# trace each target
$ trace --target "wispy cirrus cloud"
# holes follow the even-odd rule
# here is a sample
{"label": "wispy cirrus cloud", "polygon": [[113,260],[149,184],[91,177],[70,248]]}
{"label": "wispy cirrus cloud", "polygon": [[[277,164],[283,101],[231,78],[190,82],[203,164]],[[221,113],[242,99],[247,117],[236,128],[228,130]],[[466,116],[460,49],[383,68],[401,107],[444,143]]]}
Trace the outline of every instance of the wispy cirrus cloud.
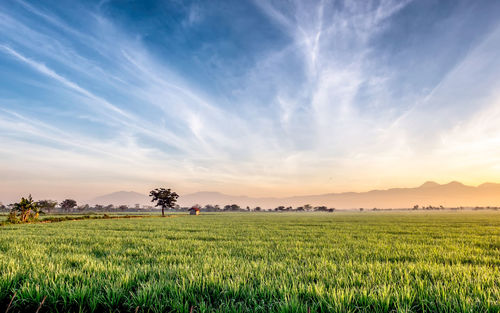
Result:
{"label": "wispy cirrus cloud", "polygon": [[[0,5],[0,65],[11,78],[3,77],[0,92],[0,123],[3,163],[1,169],[18,177],[19,184],[9,189],[10,196],[24,184],[36,189],[39,182],[29,185],[30,173],[40,167],[62,168],[56,179],[63,184],[66,179],[96,191],[122,189],[126,186],[146,189],[155,184],[167,182],[183,192],[212,189],[233,193],[286,195],[414,184],[427,179],[479,181],[480,177],[467,175],[457,164],[466,163],[468,171],[498,173],[493,164],[497,159],[497,150],[487,148],[495,139],[494,119],[498,105],[495,52],[500,40],[491,7],[459,2],[455,4],[434,4],[410,1],[295,1],[256,1],[242,4],[244,11],[223,2],[209,7],[199,3],[158,3],[155,11],[138,11],[140,20],[111,2],[93,3],[75,3],[76,9],[63,5],[54,11],[50,3],[5,2]],[[478,160],[476,150],[487,156],[488,162]],[[43,171],[40,180],[57,177]],[[442,167],[444,158],[455,160]],[[88,172],[99,178],[92,182]],[[438,40],[444,46],[436,50]]]}

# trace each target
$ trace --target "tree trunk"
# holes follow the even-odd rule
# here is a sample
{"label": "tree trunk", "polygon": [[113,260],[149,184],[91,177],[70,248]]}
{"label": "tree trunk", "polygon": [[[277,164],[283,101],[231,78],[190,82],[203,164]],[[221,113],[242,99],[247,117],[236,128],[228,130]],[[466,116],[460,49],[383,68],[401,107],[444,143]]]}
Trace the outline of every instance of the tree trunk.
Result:
{"label": "tree trunk", "polygon": [[165,207],[162,206],[162,217],[166,216],[165,215],[164,213]]}

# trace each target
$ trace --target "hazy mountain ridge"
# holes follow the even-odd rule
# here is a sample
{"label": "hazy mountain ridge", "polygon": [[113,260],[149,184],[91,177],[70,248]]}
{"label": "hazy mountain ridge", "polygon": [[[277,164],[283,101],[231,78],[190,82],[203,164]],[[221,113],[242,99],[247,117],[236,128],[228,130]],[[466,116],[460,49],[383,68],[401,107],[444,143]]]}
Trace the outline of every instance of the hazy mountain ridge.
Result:
{"label": "hazy mountain ridge", "polygon": [[[417,204],[421,206],[437,206],[442,205],[446,207],[467,206],[500,206],[500,183],[484,183],[476,187],[467,185],[454,181],[447,184],[440,184],[429,181],[418,187],[410,188],[394,188],[383,190],[373,190],[365,192],[348,192],[278,198],[274,197],[251,197],[242,195],[238,196],[229,195],[217,192],[198,192],[180,196],[178,202],[182,206],[190,206],[196,204],[204,205],[209,204],[216,205],[237,204],[243,207],[248,206],[252,207],[259,206],[263,208],[273,208],[281,205],[286,206],[300,206],[306,204],[317,206],[322,205],[339,209],[360,208],[410,208]],[[140,193],[120,191],[95,198],[88,203],[93,204],[112,204],[119,205],[123,204],[132,205],[136,204],[147,205],[151,204],[149,197]]]}
{"label": "hazy mountain ridge", "polygon": [[92,205],[98,204],[105,205],[111,204],[118,205],[128,205],[132,206],[133,205],[138,204],[142,205],[151,204],[150,199],[147,195],[132,191],[119,191],[97,197],[92,199],[88,203]]}

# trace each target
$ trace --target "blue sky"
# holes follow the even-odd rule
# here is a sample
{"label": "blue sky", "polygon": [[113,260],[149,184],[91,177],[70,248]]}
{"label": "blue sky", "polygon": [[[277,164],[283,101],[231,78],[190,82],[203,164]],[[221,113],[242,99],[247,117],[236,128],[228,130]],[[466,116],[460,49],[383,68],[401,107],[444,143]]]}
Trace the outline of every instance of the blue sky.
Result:
{"label": "blue sky", "polygon": [[417,185],[427,180],[442,182],[457,180],[472,184],[500,180],[500,30],[498,1],[81,1],[24,1],[8,0],[0,2],[0,200],[7,202],[29,192],[39,197],[74,197],[82,199],[117,190],[145,191],[163,184],[184,193],[207,190],[236,194],[280,196]]}

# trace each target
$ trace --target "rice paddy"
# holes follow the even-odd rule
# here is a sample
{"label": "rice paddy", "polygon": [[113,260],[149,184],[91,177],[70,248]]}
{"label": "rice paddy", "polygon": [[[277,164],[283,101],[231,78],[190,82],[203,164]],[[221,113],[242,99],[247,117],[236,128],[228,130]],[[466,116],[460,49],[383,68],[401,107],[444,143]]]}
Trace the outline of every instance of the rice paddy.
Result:
{"label": "rice paddy", "polygon": [[4,311],[12,300],[9,312],[103,312],[308,312],[447,312],[500,312],[500,214],[496,212],[418,212],[390,213],[384,212],[344,213],[331,214],[227,213],[194,217],[186,215],[167,218],[106,219],[0,226],[0,311]]}

